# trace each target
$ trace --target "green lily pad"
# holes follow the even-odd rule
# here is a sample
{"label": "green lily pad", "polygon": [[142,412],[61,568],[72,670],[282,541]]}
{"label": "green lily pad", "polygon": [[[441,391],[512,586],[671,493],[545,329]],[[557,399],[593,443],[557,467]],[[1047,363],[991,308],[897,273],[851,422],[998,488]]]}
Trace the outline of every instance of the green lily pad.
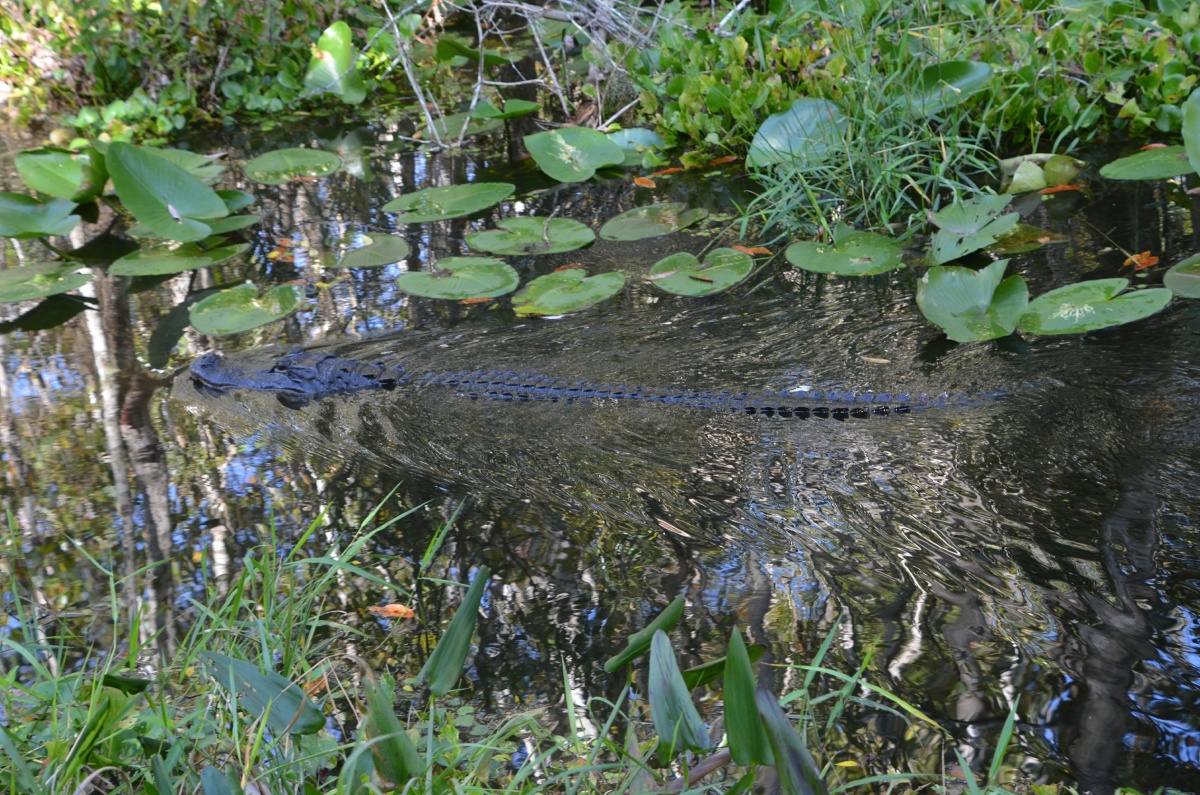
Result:
{"label": "green lily pad", "polygon": [[[481,51],[470,47],[454,36],[444,35],[438,38],[434,53],[437,60],[442,61],[449,61],[456,57],[461,57],[471,62],[478,62],[481,56]],[[513,61],[493,50],[483,50],[482,55],[485,67],[489,68],[509,64]]]}
{"label": "green lily pad", "polygon": [[681,252],[665,257],[653,265],[647,278],[657,287],[672,294],[687,296],[707,296],[723,291],[739,283],[749,276],[754,266],[753,258],[742,252],[729,248],[718,248],[709,252],[702,263],[691,253]]}
{"label": "green lily pad", "polygon": [[79,216],[72,213],[76,206],[74,202],[66,199],[53,199],[42,205],[31,196],[13,193],[0,193],[0,237],[23,238],[36,238],[54,236],[63,236],[69,234],[79,222]]}
{"label": "green lily pad", "polygon": [[1047,244],[1062,243],[1068,240],[1066,236],[1038,227],[1022,223],[1018,223],[1012,230],[1001,236],[992,244],[987,247],[988,251],[995,254],[1006,256],[1033,251],[1038,249]]}
{"label": "green lily pad", "polygon": [[608,272],[589,277],[583,268],[568,268],[541,276],[531,282],[515,295],[512,300],[514,312],[519,315],[556,316],[583,309],[608,299],[622,290],[626,282],[626,274],[619,272]]}
{"label": "green lily pad", "polygon": [[89,148],[79,152],[53,147],[45,147],[21,152],[15,156],[15,164],[20,178],[30,189],[46,195],[81,203],[95,197],[102,191],[108,176],[103,157],[96,150]]}
{"label": "green lily pad", "polygon": [[624,151],[603,134],[594,129],[575,127],[548,131],[525,136],[524,141],[528,151],[542,171],[555,180],[568,183],[584,181],[592,177],[598,168],[621,165],[625,159]]}
{"label": "green lily pad", "polygon": [[384,266],[399,262],[408,257],[410,249],[405,240],[391,235],[364,236],[365,244],[358,248],[348,251],[339,258],[335,267],[340,268],[363,268]]}
{"label": "green lily pad", "polygon": [[1019,274],[1003,278],[1008,260],[1000,260],[978,271],[960,267],[932,266],[918,283],[917,302],[925,317],[943,329],[950,339],[960,342],[994,339],[1011,334],[1029,305],[1027,283]]}
{"label": "green lily pad", "polygon": [[504,102],[503,111],[487,100],[479,103],[471,113],[476,119],[491,119],[503,121],[527,115],[537,111],[542,107],[540,103],[517,99],[511,99]]}
{"label": "green lily pad", "polygon": [[509,183],[470,183],[462,185],[428,188],[396,198],[383,206],[384,211],[399,213],[396,218],[397,223],[420,223],[443,220],[469,215],[491,207],[512,194],[516,187]]}
{"label": "green lily pad", "polygon": [[504,124],[500,119],[478,118],[467,112],[461,112],[448,115],[440,119],[435,119],[436,128],[443,141],[448,139],[455,140],[465,137],[469,137],[501,128]]}
{"label": "green lily pad", "polygon": [[342,163],[341,158],[332,153],[320,150],[297,148],[287,148],[266,153],[246,162],[243,168],[246,176],[255,181],[266,184],[284,184],[298,177],[325,177],[337,171]]}
{"label": "green lily pad", "polygon": [[593,242],[596,234],[585,225],[572,219],[535,217],[509,218],[498,222],[499,230],[489,230],[467,235],[465,239],[468,245],[479,250],[504,256],[525,256],[566,252],[578,249]]}
{"label": "green lily pad", "polygon": [[875,275],[903,267],[903,248],[899,242],[891,238],[871,232],[857,232],[847,229],[845,235],[840,231],[834,245],[805,241],[791,243],[785,251],[785,257],[794,267],[813,272],[849,276],[860,276]]}
{"label": "green lily pad", "polygon": [[926,116],[934,115],[947,108],[955,106],[979,91],[990,81],[993,70],[988,64],[979,61],[957,60],[932,65],[923,69],[917,84],[908,100],[909,106],[914,113]]}
{"label": "green lily pad", "polygon": [[160,246],[139,250],[115,260],[109,270],[111,274],[129,276],[139,276],[173,274],[218,264],[241,254],[249,248],[249,244],[240,244],[204,250],[198,243],[187,243],[172,249]]}
{"label": "green lily pad", "polygon": [[519,276],[513,268],[505,263],[494,259],[478,257],[451,257],[438,261],[434,272],[413,272],[400,274],[396,281],[399,288],[409,294],[425,297],[452,300],[464,300],[495,297],[509,293],[516,289],[519,283]]}
{"label": "green lily pad", "polygon": [[212,188],[168,159],[123,142],[111,142],[106,153],[106,163],[118,196],[128,211],[158,237],[183,242],[194,242],[209,236],[212,228],[204,221],[222,218],[229,214],[226,205]]}
{"label": "green lily pad", "polygon": [[841,147],[848,122],[836,105],[825,99],[802,98],[796,100],[788,110],[768,116],[754,136],[746,159],[747,167],[761,167],[778,163],[806,166],[817,164],[825,160],[831,151]]}
{"label": "green lily pad", "polygon": [[1088,281],[1057,288],[1034,299],[1020,318],[1020,325],[1023,331],[1045,335],[1081,333],[1140,320],[1163,309],[1171,301],[1172,291],[1164,288],[1148,288],[1122,294],[1130,281],[1121,277]]}
{"label": "green lily pad", "polygon": [[262,215],[250,214],[248,215],[241,215],[231,216],[206,222],[210,229],[210,235],[219,235],[242,229],[258,223],[262,220]]}
{"label": "green lily pad", "polygon": [[360,71],[356,66],[358,51],[352,41],[351,29],[345,21],[337,21],[323,32],[312,55],[304,79],[305,90],[310,94],[331,93],[349,104],[360,104],[366,97],[365,83]]}
{"label": "green lily pad", "polygon": [[1175,295],[1186,298],[1200,298],[1200,253],[1178,263],[1168,270],[1163,279],[1164,285]]}
{"label": "green lily pad", "polygon": [[605,223],[600,230],[600,237],[607,240],[622,241],[632,241],[659,236],[678,231],[698,222],[708,215],[707,210],[700,208],[688,209],[686,204],[677,202],[656,204],[632,209],[616,216]]}
{"label": "green lily pad", "polygon": [[188,313],[192,324],[201,333],[215,336],[236,334],[256,328],[286,317],[298,309],[304,296],[303,288],[294,284],[283,284],[270,289],[260,297],[258,287],[251,283],[245,283],[209,296],[193,305]]}
{"label": "green lily pad", "polygon": [[933,265],[939,265],[959,258],[988,246],[1015,227],[1020,217],[1018,213],[1003,214],[1011,201],[1011,196],[993,196],[983,195],[961,203],[957,202],[939,212],[930,215],[930,220],[938,229],[934,236],[926,260]]}
{"label": "green lily pad", "polygon": [[216,190],[217,194],[225,204],[229,213],[235,213],[251,205],[256,201],[256,197],[251,193],[238,189],[230,189],[228,190]]}
{"label": "green lily pad", "polygon": [[637,166],[642,164],[646,152],[653,150],[662,150],[666,146],[663,138],[654,131],[647,128],[629,128],[608,133],[607,137],[624,151],[625,157],[622,166]]}
{"label": "green lily pad", "polygon": [[80,273],[81,264],[75,263],[40,263],[0,271],[0,303],[8,303],[41,299],[77,288],[92,281],[93,273]]}
{"label": "green lily pad", "polygon": [[225,170],[225,165],[214,158],[189,151],[172,148],[165,148],[144,146],[140,149],[146,153],[160,157],[178,166],[193,176],[205,182],[211,182],[219,178]]}
{"label": "green lily pad", "polygon": [[1018,166],[1007,186],[1003,192],[1007,194],[1017,194],[1039,190],[1048,187],[1045,172],[1041,166],[1031,161],[1025,161]]}
{"label": "green lily pad", "polygon": [[1200,88],[1192,91],[1188,99],[1184,104],[1182,127],[1181,131],[1184,139],[1184,145],[1189,159],[1189,163],[1193,171],[1200,172]]}
{"label": "green lily pad", "polygon": [[1150,180],[1170,178],[1194,173],[1195,169],[1189,161],[1187,149],[1183,146],[1171,146],[1151,149],[1112,161],[1100,169],[1100,174],[1107,179],[1120,180]]}

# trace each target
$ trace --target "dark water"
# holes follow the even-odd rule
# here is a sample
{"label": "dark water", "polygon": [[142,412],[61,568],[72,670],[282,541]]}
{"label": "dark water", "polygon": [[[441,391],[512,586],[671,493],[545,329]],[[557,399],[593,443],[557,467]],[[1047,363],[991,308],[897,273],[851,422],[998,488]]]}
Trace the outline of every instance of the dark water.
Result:
{"label": "dark water", "polygon": [[[502,305],[466,307],[405,298],[393,287],[396,267],[358,272],[315,293],[314,309],[238,339],[187,336],[177,364],[203,351],[274,346],[248,356],[261,361],[295,344],[400,360],[412,369],[511,368],[588,381],[706,389],[786,389],[800,386],[1004,393],[979,405],[846,422],[745,417],[650,405],[489,404],[433,390],[354,395],[290,410],[266,394],[210,398],[141,365],[151,331],[190,288],[299,278],[328,282],[310,262],[340,240],[389,228],[381,204],[414,188],[509,176],[508,167],[481,156],[426,157],[390,151],[383,133],[358,175],[271,188],[231,182],[259,194],[266,221],[254,239],[255,259],[130,295],[116,277],[97,280],[101,311],[58,330],[2,338],[4,501],[16,518],[25,551],[17,582],[65,612],[99,598],[103,581],[66,540],[126,567],[171,559],[134,598],[149,601],[168,631],[191,614],[190,600],[236,575],[241,557],[275,533],[284,545],[325,510],[313,553],[343,537],[398,484],[398,496],[383,513],[426,505],[377,545],[402,557],[389,576],[412,577],[402,558],[419,558],[436,526],[460,508],[436,569],[457,578],[481,563],[496,571],[472,676],[482,705],[498,712],[543,702],[559,710],[564,665],[579,698],[614,692],[598,665],[675,594],[688,593],[688,609],[676,646],[688,664],[719,656],[734,625],[768,647],[774,663],[805,664],[828,632],[836,632],[832,665],[852,671],[873,647],[868,676],[939,719],[956,740],[945,747],[864,706],[849,714],[846,743],[879,764],[933,770],[953,746],[985,770],[1003,720],[1017,699],[1020,733],[1008,761],[1036,781],[1074,781],[1099,794],[1121,784],[1199,791],[1200,535],[1193,517],[1200,470],[1200,306],[1179,301],[1147,322],[1084,336],[950,346],[919,316],[911,274],[848,282],[798,274],[773,263],[730,294],[696,301],[668,297],[637,281],[603,308],[556,320],[521,320]],[[1025,220],[1064,234],[1066,241],[1013,259],[1035,294],[1068,281],[1115,275],[1125,254],[1151,249],[1168,264],[1195,251],[1194,213],[1178,188],[1097,186],[1094,195],[1021,199]],[[499,216],[558,213],[594,225],[629,207],[672,198],[726,212],[745,186],[729,171],[663,184],[654,194],[620,179],[562,188],[527,176]],[[525,279],[573,261],[639,275],[667,252],[701,249],[714,238],[693,233],[634,243],[599,243],[585,251],[515,263]],[[415,253],[407,267],[463,252],[462,234],[490,225],[484,217],[403,228]],[[414,656],[365,612],[382,594],[358,587],[338,596],[348,620],[379,639],[371,658],[382,666]],[[316,251],[288,265],[264,257],[285,236]],[[457,596],[424,592],[431,615],[449,614]],[[796,686],[794,671],[774,674],[781,692]]]}

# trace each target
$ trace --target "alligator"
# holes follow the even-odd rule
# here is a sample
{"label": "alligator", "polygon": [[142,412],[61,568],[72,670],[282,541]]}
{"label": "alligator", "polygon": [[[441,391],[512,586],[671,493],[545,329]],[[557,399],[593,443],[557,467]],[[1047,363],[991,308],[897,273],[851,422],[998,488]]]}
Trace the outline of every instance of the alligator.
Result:
{"label": "alligator", "polygon": [[297,409],[323,398],[372,390],[394,390],[402,386],[447,388],[458,396],[472,399],[574,403],[601,401],[630,401],[770,417],[848,419],[907,412],[922,408],[970,404],[996,395],[970,397],[941,394],[923,394],[800,389],[775,393],[710,391],[572,382],[543,375],[500,370],[434,371],[414,375],[401,365],[377,361],[361,361],[324,352],[295,349],[265,368],[251,368],[213,352],[202,354],[190,364],[190,378],[197,391],[217,397],[239,389],[273,393],[284,406]]}

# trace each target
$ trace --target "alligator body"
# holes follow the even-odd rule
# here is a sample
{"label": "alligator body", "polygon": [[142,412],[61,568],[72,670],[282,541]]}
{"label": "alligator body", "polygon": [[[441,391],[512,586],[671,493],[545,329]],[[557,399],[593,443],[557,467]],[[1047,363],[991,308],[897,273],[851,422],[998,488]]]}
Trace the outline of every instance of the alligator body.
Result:
{"label": "alligator body", "polygon": [[191,362],[190,377],[197,390],[213,396],[241,389],[274,393],[282,404],[295,409],[322,398],[371,390],[393,390],[403,386],[441,388],[470,399],[575,403],[598,401],[631,401],[769,417],[800,418],[815,417],[841,419],[908,412],[915,409],[976,402],[976,397],[903,393],[800,390],[768,394],[722,391],[705,391],[572,382],[536,374],[494,370],[412,373],[399,364],[360,361],[326,353],[296,350],[282,356],[267,368],[252,369],[215,353],[206,353]]}

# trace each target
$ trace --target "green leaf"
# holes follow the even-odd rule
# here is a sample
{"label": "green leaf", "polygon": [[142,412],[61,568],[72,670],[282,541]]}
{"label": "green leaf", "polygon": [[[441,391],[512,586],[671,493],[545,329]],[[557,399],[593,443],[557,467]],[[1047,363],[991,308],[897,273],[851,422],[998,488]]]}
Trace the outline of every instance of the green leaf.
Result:
{"label": "green leaf", "polygon": [[[501,128],[504,123],[498,119],[483,119],[477,118],[466,111],[447,115],[434,121],[434,125],[443,141],[452,140],[477,135]],[[430,129],[427,123],[426,130]]]}
{"label": "green leaf", "polygon": [[40,263],[0,271],[0,303],[8,303],[41,299],[69,291],[92,281],[94,274],[77,272],[83,267],[77,263]]}
{"label": "green leaf", "polygon": [[407,258],[410,252],[408,244],[401,238],[391,235],[380,235],[364,236],[365,245],[346,252],[338,259],[335,268],[361,268],[385,266],[399,262]]}
{"label": "green leaf", "polygon": [[1031,161],[1025,161],[1019,165],[1003,193],[1008,194],[1017,194],[1039,190],[1047,187],[1046,175],[1042,167]]}
{"label": "green leaf", "polygon": [[958,267],[932,266],[918,283],[917,303],[924,315],[944,330],[950,339],[960,342],[994,339],[1011,334],[1028,306],[1028,287],[1020,274],[1003,279],[1008,260],[1000,260],[979,271]]}
{"label": "green leaf", "polygon": [[38,203],[33,197],[15,193],[0,193],[0,237],[23,238],[34,238],[69,235],[81,219],[72,212],[75,208],[75,203],[66,199],[53,199],[43,204]]}
{"label": "green leaf", "polygon": [[774,765],[769,741],[756,705],[756,683],[751,661],[740,631],[736,627],[730,639],[724,676],[724,714],[730,752],[734,762],[744,767],[753,764]]}
{"label": "green leaf", "polygon": [[957,60],[931,65],[924,69],[908,101],[910,109],[915,115],[932,116],[947,108],[955,106],[979,91],[990,81],[993,69],[987,64],[979,61]]}
{"label": "green leaf", "polygon": [[206,222],[210,228],[211,235],[222,235],[248,227],[258,223],[263,219],[261,215],[250,214],[252,215],[237,215]]}
{"label": "green leaf", "polygon": [[537,111],[542,107],[540,103],[517,99],[511,99],[504,102],[503,110],[499,109],[489,101],[481,101],[472,112],[472,116],[479,119],[507,120],[527,115]]}
{"label": "green leaf", "polygon": [[548,131],[525,136],[524,141],[528,151],[542,171],[555,180],[568,183],[584,181],[592,177],[598,168],[621,165],[625,159],[624,151],[603,134],[591,128],[572,127]]}
{"label": "green leaf", "polygon": [[1164,286],[1177,296],[1187,298],[1200,298],[1200,253],[1178,263],[1168,270],[1163,279]]}
{"label": "green leaf", "polygon": [[652,639],[657,631],[669,632],[678,622],[682,616],[686,600],[684,595],[680,595],[671,603],[645,628],[630,636],[625,649],[607,660],[603,669],[608,673],[614,673],[646,652],[650,647]]}
{"label": "green leaf", "polygon": [[801,738],[794,728],[773,694],[759,689],[755,694],[756,704],[769,740],[778,773],[783,795],[828,795],[828,791],[821,778],[819,769]]}
{"label": "green leaf", "polygon": [[1190,162],[1187,149],[1183,146],[1171,146],[1162,148],[1151,149],[1112,161],[1100,169],[1101,176],[1114,180],[1152,180],[1170,178],[1195,173],[1196,169]]}
{"label": "green leaf", "polygon": [[257,199],[253,194],[239,189],[216,190],[216,192],[225,204],[228,212],[231,214],[235,213],[253,204]]}
{"label": "green leaf", "polygon": [[274,736],[315,734],[325,726],[325,716],[306,696],[301,686],[276,673],[263,673],[256,664],[210,651],[200,651],[200,657],[206,661],[209,673],[220,686],[236,698],[241,707],[258,719],[269,709],[267,724]]}
{"label": "green leaf", "polygon": [[490,578],[490,568],[481,565],[448,627],[417,677],[418,681],[429,681],[430,691],[434,697],[441,697],[450,690],[462,674],[483,593]]}
{"label": "green leaf", "polygon": [[202,240],[211,234],[211,228],[204,220],[223,218],[229,214],[225,204],[209,186],[168,160],[122,142],[113,142],[107,147],[106,162],[118,197],[135,218],[159,237],[185,242]]}
{"label": "green leaf", "polygon": [[[435,58],[440,61],[449,61],[456,57],[462,57],[473,62],[478,62],[480,55],[480,51],[470,47],[457,38],[449,35],[441,35],[438,39],[435,49]],[[495,51],[486,49],[483,53],[484,65],[489,68],[496,66],[511,64],[511,60]]]}
{"label": "green leaf", "polygon": [[512,298],[514,312],[518,315],[556,316],[579,310],[606,300],[622,290],[626,282],[626,274],[619,272],[607,272],[588,277],[585,268],[568,268],[543,275],[533,280]]}
{"label": "green leaf", "polygon": [[627,167],[641,165],[646,152],[650,150],[662,150],[666,148],[665,140],[653,130],[646,128],[627,128],[608,133],[606,137],[624,151],[625,155],[622,165]]}
{"label": "green leaf", "polygon": [[826,159],[831,152],[843,147],[843,138],[848,122],[836,105],[825,99],[802,98],[796,100],[788,110],[771,115],[762,124],[753,139],[746,160],[747,167],[758,168],[778,163],[807,167],[818,164]]}
{"label": "green leaf", "polygon": [[217,179],[225,170],[224,164],[212,157],[181,149],[143,146],[142,151],[162,158],[178,166],[193,176],[205,182],[211,182]]}
{"label": "green leaf", "polygon": [[[727,657],[722,657],[711,661],[697,665],[683,671],[684,680],[687,687],[691,690],[719,679],[724,674]],[[765,646],[758,644],[753,644],[747,650],[750,662],[755,662],[762,657],[765,652]]]}
{"label": "green leaf", "polygon": [[320,150],[300,148],[287,148],[265,153],[245,163],[243,169],[247,177],[255,181],[266,184],[284,184],[298,177],[325,177],[337,171],[342,165],[342,159],[333,153]]}
{"label": "green leaf", "polygon": [[298,309],[303,295],[302,287],[292,284],[282,284],[271,289],[260,298],[257,285],[245,283],[209,296],[193,305],[189,313],[192,325],[202,333],[217,336],[235,334],[256,328],[286,317]]}
{"label": "green leaf", "polygon": [[707,216],[709,211],[701,208],[688,209],[686,204],[680,202],[656,204],[632,209],[616,216],[605,223],[600,231],[600,237],[607,240],[622,241],[633,241],[673,233],[694,224]]}
{"label": "green leaf", "polygon": [[1081,333],[1140,320],[1158,312],[1170,302],[1173,291],[1163,288],[1142,289],[1122,294],[1130,283],[1124,277],[1094,280],[1060,287],[1038,297],[1029,303],[1027,311],[1019,318],[1022,331],[1044,335]]}
{"label": "green leaf", "polygon": [[395,680],[385,674],[376,681],[368,683],[366,690],[367,709],[365,719],[365,733],[367,738],[377,741],[371,745],[371,753],[375,763],[375,768],[381,775],[398,788],[403,788],[408,781],[422,772],[423,768],[420,756],[395,713]]}
{"label": "green leaf", "polygon": [[1184,145],[1192,171],[1200,172],[1200,88],[1192,91],[1183,109],[1182,133],[1184,140]]}
{"label": "green leaf", "polygon": [[687,296],[707,296],[726,290],[747,278],[754,269],[753,257],[730,248],[719,248],[709,251],[702,264],[692,253],[680,252],[663,258],[652,266],[647,279],[660,289],[673,294]]}
{"label": "green leaf", "polygon": [[673,759],[677,750],[682,749],[701,751],[711,746],[703,723],[687,689],[677,665],[669,639],[663,631],[659,630],[653,634],[651,645],[649,673],[647,685],[648,699],[659,743],[658,752],[660,762],[666,764]]}
{"label": "green leaf", "polygon": [[952,261],[973,252],[987,247],[1016,226],[1020,217],[1018,213],[1003,214],[1011,201],[1012,196],[995,196],[983,195],[961,203],[957,202],[939,212],[930,215],[930,220],[938,229],[934,236],[926,258],[930,265],[938,265]]}
{"label": "green leaf", "polygon": [[243,795],[236,776],[231,778],[214,766],[205,766],[199,774],[204,795]]}
{"label": "green leaf", "polygon": [[108,271],[116,275],[133,276],[172,274],[218,264],[241,254],[249,248],[249,244],[240,244],[205,250],[196,243],[187,243],[176,247],[158,246],[139,250],[124,256],[114,262]]}
{"label": "green leaf", "polygon": [[790,244],[785,251],[785,257],[794,267],[813,272],[849,276],[860,276],[875,275],[903,267],[903,248],[895,239],[874,233],[849,231],[845,234],[839,234],[834,245],[801,240]]}
{"label": "green leaf", "polygon": [[563,218],[521,217],[497,221],[500,230],[490,230],[467,235],[465,241],[472,248],[504,256],[525,256],[568,252],[588,245],[595,240],[595,233],[585,225],[575,220]]}
{"label": "green leaf", "polygon": [[352,42],[351,29],[345,21],[337,21],[323,32],[312,55],[304,79],[305,90],[312,94],[332,93],[348,104],[360,104],[365,99],[366,91],[364,80],[356,64],[358,53]]}
{"label": "green leaf", "polygon": [[20,178],[32,190],[54,197],[81,203],[97,196],[103,189],[108,177],[103,158],[96,150],[89,148],[79,152],[52,147],[22,151],[15,156],[15,164]]}
{"label": "green leaf", "polygon": [[450,300],[464,300],[495,297],[512,292],[519,284],[519,275],[510,265],[494,259],[478,257],[453,257],[439,260],[432,272],[411,272],[399,274],[397,284],[404,292],[418,296]]}
{"label": "green leaf", "polygon": [[394,199],[383,206],[383,211],[399,213],[396,218],[397,223],[422,223],[449,219],[473,214],[491,207],[511,195],[516,187],[509,183],[470,183],[462,185],[428,188]]}

